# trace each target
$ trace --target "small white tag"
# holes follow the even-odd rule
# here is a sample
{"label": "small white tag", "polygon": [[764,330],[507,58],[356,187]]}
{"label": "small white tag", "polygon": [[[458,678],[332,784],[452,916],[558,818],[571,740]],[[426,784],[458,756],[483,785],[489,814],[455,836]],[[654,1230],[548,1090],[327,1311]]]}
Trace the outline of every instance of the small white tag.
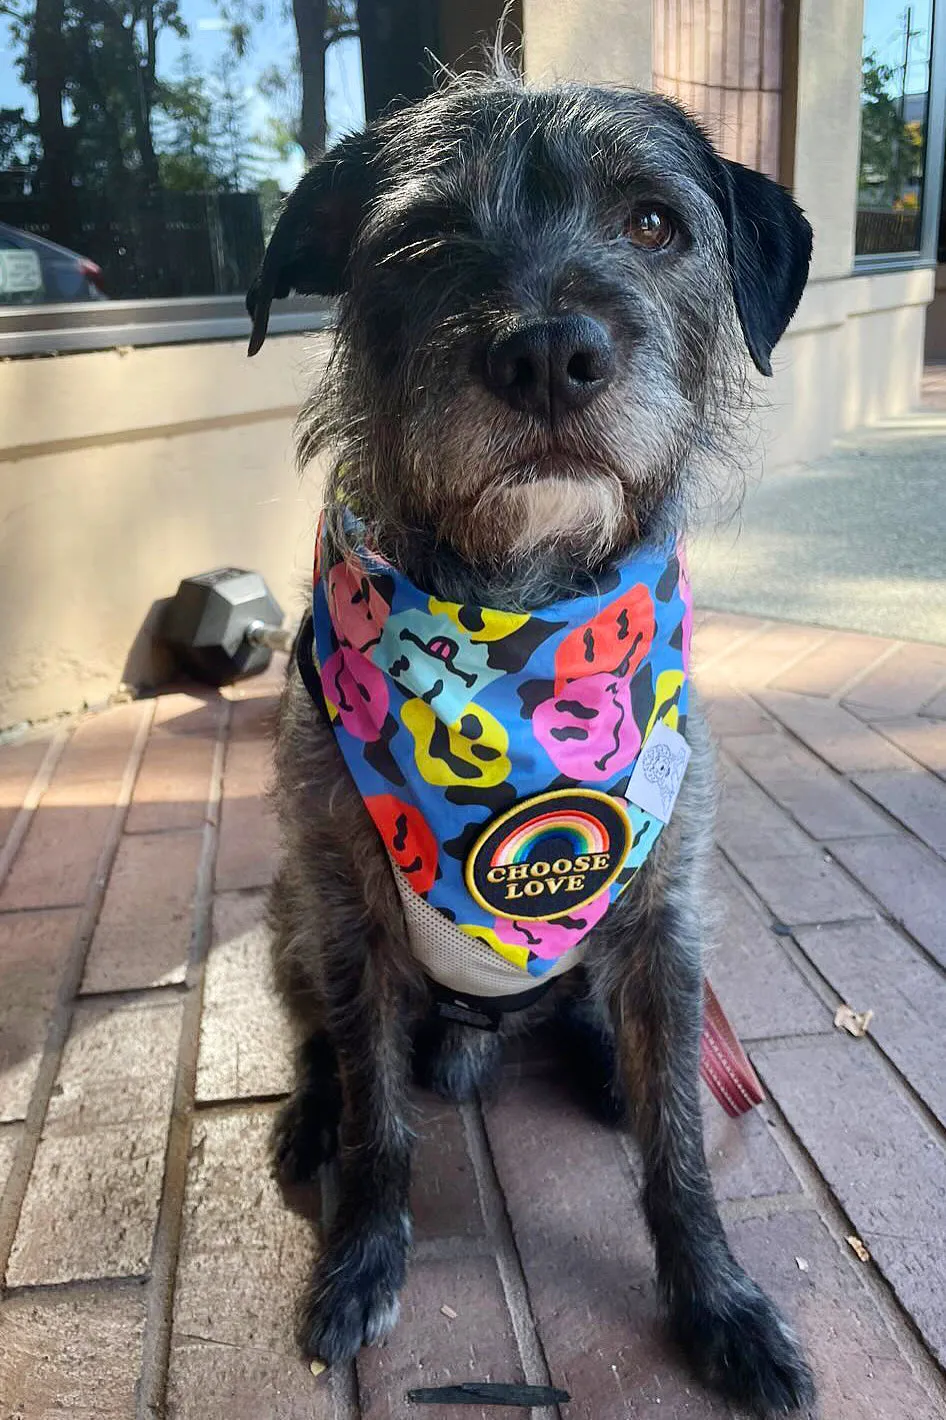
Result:
{"label": "small white tag", "polygon": [[690,757],[691,751],[683,736],[659,720],[649,734],[635,764],[625,795],[626,799],[665,824],[669,821]]}

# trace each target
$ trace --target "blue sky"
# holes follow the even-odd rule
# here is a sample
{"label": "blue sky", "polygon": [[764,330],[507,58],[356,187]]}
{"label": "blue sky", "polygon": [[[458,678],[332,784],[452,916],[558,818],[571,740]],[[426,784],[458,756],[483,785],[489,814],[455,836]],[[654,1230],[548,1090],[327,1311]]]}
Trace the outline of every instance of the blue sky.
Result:
{"label": "blue sky", "polygon": [[907,10],[911,11],[910,26],[912,31],[919,31],[911,41],[906,88],[907,93],[921,92],[927,87],[932,23],[932,0],[916,0],[908,6],[903,0],[864,0],[864,50],[874,52],[880,62],[898,70],[892,89],[896,94],[900,93],[900,72],[903,62]]}
{"label": "blue sky", "polygon": [[[269,104],[259,93],[256,84],[259,74],[274,65],[287,69],[296,51],[296,37],[288,0],[264,0],[264,21],[252,26],[249,52],[239,71],[248,105],[248,126],[252,135],[263,131]],[[186,41],[166,29],[158,39],[158,73],[173,78],[178,74],[184,48],[190,49],[196,69],[203,73],[211,73],[225,48],[227,24],[213,0],[180,0],[180,9],[190,35]],[[331,137],[361,127],[364,117],[358,40],[347,38],[330,47],[326,63],[327,113]],[[21,84],[11,62],[6,57],[13,53],[6,22],[0,22],[0,46],[5,56],[0,68],[0,107],[24,108],[29,118],[35,117],[35,102],[32,92]],[[301,149],[288,162],[272,164],[271,173],[284,189],[291,187],[304,170]]]}

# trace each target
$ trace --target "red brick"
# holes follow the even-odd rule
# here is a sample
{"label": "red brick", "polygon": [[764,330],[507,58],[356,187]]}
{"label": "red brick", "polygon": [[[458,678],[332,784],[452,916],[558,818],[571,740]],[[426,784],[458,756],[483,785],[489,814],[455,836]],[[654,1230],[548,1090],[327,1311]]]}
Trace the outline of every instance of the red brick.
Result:
{"label": "red brick", "polygon": [[694,616],[693,645],[693,667],[698,680],[703,669],[718,658],[733,651],[738,643],[745,643],[749,637],[761,632],[766,625],[765,621],[755,618],[697,609]]}
{"label": "red brick", "polygon": [[937,1356],[946,1358],[946,1311],[942,1303],[942,1256],[946,1241],[946,1150],[927,1130],[887,1070],[878,1062],[869,1041],[840,1037],[806,1042],[803,1048],[773,1045],[756,1049],[751,1056],[803,1144],[833,1190],[856,1230]]}
{"label": "red brick", "polygon": [[215,739],[226,713],[226,702],[216,691],[193,688],[186,691],[174,691],[162,694],[156,698],[152,734],[170,735],[178,738],[193,735]]}
{"label": "red brick", "polygon": [[[942,778],[946,778],[946,724],[919,717],[906,717],[902,719],[887,719],[878,726],[879,731],[914,760]],[[865,768],[884,767],[864,765],[859,767]]]}
{"label": "red brick", "polygon": [[742,648],[738,647],[713,666],[714,676],[722,676],[734,687],[752,692],[766,685],[786,668],[786,664],[816,647],[824,640],[827,633],[821,629],[774,622]]}
{"label": "red brick", "polygon": [[0,1199],[6,1187],[13,1165],[17,1147],[21,1136],[21,1131],[19,1127],[14,1125],[2,1125],[0,1129]]}
{"label": "red brick", "polygon": [[329,1374],[315,1380],[301,1356],[289,1356],[183,1336],[172,1339],[166,1413],[167,1420],[337,1420]]}
{"label": "red brick", "polygon": [[309,1227],[286,1208],[270,1173],[267,1147],[273,1112],[259,1108],[224,1114],[209,1112],[197,1116],[193,1129],[176,1290],[168,1385],[168,1420],[335,1420],[330,1378],[314,1379],[295,1347],[293,1309],[311,1269],[312,1247]]}
{"label": "red brick", "polygon": [[758,693],[762,704],[813,751],[842,773],[903,768],[910,767],[910,760],[882,736],[888,734],[888,724],[884,724],[882,733],[872,728],[838,704],[806,695],[796,695],[770,690]]}
{"label": "red brick", "polygon": [[889,829],[888,821],[878,813],[842,779],[836,775],[808,751],[782,734],[763,738],[756,735],[726,739],[726,750],[779,805],[790,813],[813,838],[820,839],[882,834]]}
{"label": "red brick", "polygon": [[271,980],[269,934],[263,922],[264,906],[263,894],[221,894],[215,899],[213,942],[206,969],[196,1092],[199,1101],[258,1097],[288,1093],[292,1085],[292,1042],[288,1019],[276,997]]}
{"label": "red brick", "polygon": [[25,1118],[41,1057],[58,988],[76,931],[79,916],[76,910],[0,915],[0,1122]]}
{"label": "red brick", "polygon": [[[733,1223],[729,1232],[736,1254],[753,1277],[768,1291],[794,1323],[815,1373],[819,1397],[819,1414],[841,1420],[868,1415],[874,1420],[934,1420],[939,1413],[891,1338],[873,1298],[869,1295],[860,1263],[845,1255],[816,1215],[805,1210]],[[807,1270],[799,1269],[797,1257],[807,1263]]]}
{"label": "red brick", "polygon": [[190,948],[197,870],[203,842],[200,832],[184,832],[126,837],[120,845],[88,957],[81,988],[83,992],[117,991],[183,981]]}
{"label": "red brick", "polygon": [[166,1001],[111,1006],[100,1003],[78,1006],[67,1042],[22,1209],[7,1276],[9,1286],[58,1283],[99,1277],[143,1275],[148,1269],[164,1171],[164,1160],[180,1029],[180,1002]]}
{"label": "red brick", "polygon": [[214,738],[194,734],[172,734],[164,732],[151,734],[136,781],[134,793],[125,826],[126,832],[137,833],[202,827],[207,817],[207,804],[215,746]]}
{"label": "red brick", "polygon": [[869,1032],[945,1126],[946,1122],[946,1077],[943,1070],[942,1022],[946,1021],[946,980],[911,944],[885,922],[877,921],[852,926],[797,930],[795,938],[844,1002],[859,1010],[874,1010]]}
{"label": "red brick", "polygon": [[[853,884],[840,867],[812,844],[807,853],[790,857],[761,858],[740,864],[740,870],[777,919],[788,925],[812,924],[876,916],[876,908],[869,898]],[[851,840],[851,845],[874,845],[890,841],[885,839]]]}
{"label": "red brick", "polygon": [[[444,1420],[468,1420],[477,1415],[497,1420],[516,1420],[526,1412],[503,1406],[486,1408],[445,1406],[418,1408],[408,1402],[406,1393],[411,1387],[459,1384],[470,1381],[525,1381],[495,1261],[488,1257],[462,1257],[448,1260],[417,1260],[412,1264],[403,1294],[400,1321],[384,1346],[364,1350],[357,1359],[358,1387],[363,1420],[414,1420],[426,1410]],[[445,1303],[458,1313],[456,1319],[445,1317],[440,1310]]]}
{"label": "red brick", "polygon": [[415,1239],[483,1236],[485,1230],[476,1180],[459,1111],[455,1107],[430,1097],[424,1097],[417,1102],[417,1115],[413,1123],[416,1134],[413,1165],[411,1202]]}
{"label": "red brick", "polygon": [[922,706],[922,715],[936,720],[946,720],[946,687]]}
{"label": "red brick", "polygon": [[16,742],[0,746],[0,848],[3,845],[25,797],[48,751],[52,737],[48,732],[28,736]]}
{"label": "red brick", "polygon": [[762,919],[726,870],[721,866],[713,877],[713,904],[721,906],[722,920],[714,936],[719,946],[707,956],[707,969],[715,989],[738,1034],[746,1039],[828,1031],[833,1027],[829,1012],[790,962],[766,920]]}
{"label": "red brick", "polygon": [[720,1420],[729,1413],[689,1378],[678,1356],[670,1349],[660,1324],[653,1277],[652,1250],[618,1139],[542,1081],[524,1079],[487,1110],[487,1130],[527,1283],[533,1312],[554,1382],[572,1393],[568,1416],[589,1420],[624,1420],[627,1415],[670,1415],[682,1420]]}
{"label": "red brick", "polygon": [[896,921],[900,922],[942,965],[946,966],[946,865],[929,850],[903,833],[893,837],[832,843],[832,851],[851,873],[865,885]]}
{"label": "red brick", "polygon": [[941,853],[946,849],[946,785],[935,776],[915,768],[905,770],[853,775],[855,783],[921,840]]}
{"label": "red brick", "polygon": [[775,1141],[776,1127],[764,1104],[738,1119],[729,1118],[703,1085],[702,1089],[705,1145],[716,1197],[721,1200],[732,1201],[801,1193],[801,1185]]}
{"label": "red brick", "polygon": [[141,1344],[143,1299],[136,1290],[106,1291],[87,1290],[69,1295],[7,1297],[0,1305],[0,1410],[5,1420],[56,1420],[67,1415],[74,1420],[134,1420],[136,1413],[136,1384]]}
{"label": "red brick", "polygon": [[776,728],[775,723],[744,693],[718,685],[715,689],[702,697],[701,703],[713,733],[718,738],[734,735],[767,735]]}
{"label": "red brick", "polygon": [[773,689],[823,697],[835,695],[860,672],[866,672],[892,643],[884,639],[852,633],[835,632],[825,643],[811,651],[770,681]]}
{"label": "red brick", "polygon": [[235,1366],[242,1351],[281,1358],[288,1384],[298,1383],[302,1397],[311,1394],[312,1375],[296,1365],[293,1310],[313,1262],[309,1226],[286,1208],[269,1168],[268,1143],[273,1111],[257,1108],[227,1113],[207,1112],[194,1121],[174,1307],[174,1340],[195,1340],[235,1349]]}
{"label": "red brick", "polygon": [[248,698],[236,698],[232,706],[230,730],[230,739],[248,739],[265,741],[268,745],[272,744],[276,731],[279,700],[278,693],[273,693],[272,687],[267,684],[266,693],[261,694],[258,687],[254,687],[254,693]]}
{"label": "red brick", "polygon": [[946,366],[939,363],[927,365],[924,370],[921,385],[921,404],[923,408],[946,409]]}
{"label": "red brick", "polygon": [[272,878],[276,856],[277,836],[275,820],[264,798],[271,776],[272,749],[268,741],[247,738],[230,741],[226,761],[220,835],[215,884],[217,891],[267,886]]}
{"label": "red brick", "polygon": [[5,909],[83,904],[110,824],[128,758],[145,709],[138,703],[119,706],[88,718],[78,726],[36,813],[0,897],[0,907]]}
{"label": "red brick", "polygon": [[771,858],[803,855],[812,849],[811,841],[783,810],[778,807],[740,768],[722,758],[720,762],[720,783],[721,793],[716,826],[716,838],[729,857],[742,869],[746,863],[760,857]]}
{"label": "red brick", "polygon": [[930,701],[946,681],[946,648],[914,643],[904,645],[851,688],[843,698],[862,714],[879,719],[914,714]]}

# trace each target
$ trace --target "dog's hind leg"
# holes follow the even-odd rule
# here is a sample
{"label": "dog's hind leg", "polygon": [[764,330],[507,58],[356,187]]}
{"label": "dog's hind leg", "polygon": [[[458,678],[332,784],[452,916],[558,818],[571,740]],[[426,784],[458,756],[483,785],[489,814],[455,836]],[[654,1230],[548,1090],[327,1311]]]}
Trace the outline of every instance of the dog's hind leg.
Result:
{"label": "dog's hind leg", "polygon": [[558,1006],[557,1019],[560,1029],[562,1051],[567,1065],[569,1078],[578,1096],[593,1116],[605,1124],[618,1126],[626,1123],[628,1111],[624,1086],[619,1065],[615,1031],[610,1017],[585,990],[565,996]]}
{"label": "dog's hind leg", "polygon": [[502,1061],[502,1046],[499,1034],[463,1024],[436,1019],[432,1016],[424,1019],[415,1032],[413,1044],[413,1072],[417,1084],[457,1104],[470,1100],[480,1091],[487,1090],[497,1077]]}

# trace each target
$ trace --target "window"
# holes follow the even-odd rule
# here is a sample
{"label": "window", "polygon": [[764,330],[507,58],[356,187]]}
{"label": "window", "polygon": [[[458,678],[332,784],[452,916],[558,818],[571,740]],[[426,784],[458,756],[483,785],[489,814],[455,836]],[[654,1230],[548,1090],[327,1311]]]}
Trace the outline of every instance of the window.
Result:
{"label": "window", "polygon": [[363,123],[362,72],[355,0],[316,0],[293,6],[289,0],[10,0],[0,8],[0,44],[13,61],[0,68],[0,308],[88,304],[88,320],[103,318],[102,302],[243,296],[260,260],[281,197],[300,177],[307,157],[316,155],[334,135]]}
{"label": "window", "polygon": [[941,26],[934,26],[934,0],[904,4],[902,0],[865,0],[862,64],[861,131],[855,249],[859,258],[933,257],[942,160],[942,94],[934,44],[942,50]]}

